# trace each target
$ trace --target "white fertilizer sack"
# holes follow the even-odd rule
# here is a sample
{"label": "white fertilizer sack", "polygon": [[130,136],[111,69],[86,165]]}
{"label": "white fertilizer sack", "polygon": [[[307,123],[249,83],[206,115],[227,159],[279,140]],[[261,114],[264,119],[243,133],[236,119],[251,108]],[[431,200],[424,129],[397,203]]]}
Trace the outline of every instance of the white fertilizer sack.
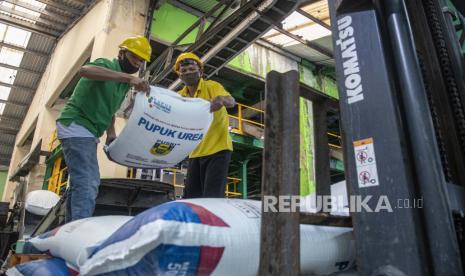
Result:
{"label": "white fertilizer sack", "polygon": [[98,217],[91,217],[73,221],[43,234],[28,240],[37,250],[44,252],[49,252],[52,256],[61,258],[68,262],[72,266],[76,267],[86,261],[88,257],[88,250],[103,241],[111,235],[120,227],[132,218],[131,216],[100,216]]}
{"label": "white fertilizer sack", "polygon": [[[314,213],[322,211],[325,212],[330,211],[330,215],[343,216],[350,216],[349,204],[348,200],[346,182],[342,181],[331,185],[330,189],[331,193],[331,205],[327,204],[325,199],[321,197],[317,197],[315,192],[306,196],[301,198],[300,207],[300,212],[305,212]],[[330,210],[325,210],[328,206]]]}
{"label": "white fertilizer sack", "polygon": [[152,86],[149,97],[142,93],[137,93],[133,111],[125,127],[119,137],[105,148],[109,158],[115,162],[129,167],[146,168],[157,168],[172,167],[187,157],[189,153],[195,149],[209,129],[213,116],[210,112],[210,102],[199,98],[185,98],[167,89]]}
{"label": "white fertilizer sack", "polygon": [[[104,274],[110,276],[115,275],[217,275],[221,276],[234,275],[258,275],[260,247],[261,202],[249,200],[201,198],[197,199],[181,200],[162,204],[152,208],[136,216],[98,246],[84,265],[79,268],[82,275],[93,275]],[[306,275],[325,275],[350,269],[355,264],[355,249],[351,228],[305,225],[300,226],[300,252],[301,274]]]}
{"label": "white fertilizer sack", "polygon": [[51,208],[52,208],[57,204],[60,199],[58,195],[50,191],[46,190],[37,190],[29,192],[26,196],[25,207],[27,211],[33,214],[42,216],[47,214]]}

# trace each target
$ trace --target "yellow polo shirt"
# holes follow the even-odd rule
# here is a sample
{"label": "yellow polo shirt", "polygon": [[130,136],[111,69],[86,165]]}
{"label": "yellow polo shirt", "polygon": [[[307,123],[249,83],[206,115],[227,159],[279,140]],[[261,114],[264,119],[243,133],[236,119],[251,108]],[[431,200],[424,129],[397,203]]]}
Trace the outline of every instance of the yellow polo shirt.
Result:
{"label": "yellow polo shirt", "polygon": [[[213,120],[209,129],[200,143],[193,152],[189,155],[190,158],[194,158],[206,156],[216,153],[223,150],[233,150],[232,141],[229,132],[229,118],[225,107],[213,113]],[[209,101],[217,96],[231,96],[220,83],[210,80],[199,79],[200,81],[197,90],[194,95],[194,98],[201,98]],[[184,97],[191,97],[186,86],[177,93]]]}

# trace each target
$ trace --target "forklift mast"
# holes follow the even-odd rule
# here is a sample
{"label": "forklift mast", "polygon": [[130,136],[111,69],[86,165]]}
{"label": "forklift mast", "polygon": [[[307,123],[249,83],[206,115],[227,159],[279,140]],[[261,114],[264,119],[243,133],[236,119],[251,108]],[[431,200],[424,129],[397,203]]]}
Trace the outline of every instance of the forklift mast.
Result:
{"label": "forklift mast", "polygon": [[[345,165],[348,189],[352,199],[357,198],[367,203],[369,208],[351,209],[357,250],[357,264],[360,275],[463,275],[464,254],[465,166],[465,80],[463,51],[457,31],[465,24],[453,24],[464,16],[450,8],[453,2],[442,0],[329,0],[340,100],[342,134],[345,148]],[[463,6],[455,9],[460,12]]]}

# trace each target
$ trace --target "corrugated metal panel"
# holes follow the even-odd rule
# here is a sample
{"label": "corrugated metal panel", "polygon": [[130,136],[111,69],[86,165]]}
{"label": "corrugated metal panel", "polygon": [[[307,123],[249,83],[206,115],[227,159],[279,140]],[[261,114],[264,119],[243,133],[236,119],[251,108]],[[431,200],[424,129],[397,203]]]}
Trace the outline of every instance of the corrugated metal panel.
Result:
{"label": "corrugated metal panel", "polygon": [[14,144],[15,138],[15,136],[11,135],[3,135],[1,136],[0,137],[0,143],[2,143],[10,145]]}
{"label": "corrugated metal panel", "polygon": [[81,9],[85,7],[86,5],[87,4],[80,1],[72,0],[62,0],[58,2],[60,2],[65,5],[76,9]]}
{"label": "corrugated metal panel", "polygon": [[204,13],[210,10],[214,5],[218,3],[218,1],[214,0],[180,0],[179,2],[183,3],[191,7],[200,11],[204,12]]}
{"label": "corrugated metal panel", "polygon": [[27,107],[22,107],[15,105],[6,105],[4,111],[3,110],[3,115],[16,118],[22,118],[26,115],[27,111]]}
{"label": "corrugated metal panel", "polygon": [[49,11],[58,14],[62,16],[66,16],[72,18],[74,18],[74,15],[71,13],[64,10],[53,7],[49,5],[48,4],[45,8],[46,11]]}
{"label": "corrugated metal panel", "polygon": [[[219,3],[221,1],[213,0],[180,0],[177,2],[179,2],[188,6],[194,9],[202,12],[205,13],[212,9],[215,5]],[[233,9],[229,9],[227,13],[226,14],[232,13]],[[218,10],[214,15],[218,15],[221,10],[220,8],[219,12]],[[237,2],[236,6],[238,7],[240,1],[235,1]]]}
{"label": "corrugated metal panel", "polygon": [[[21,121],[16,121],[5,119],[1,119],[1,116],[0,118],[0,127],[14,128],[19,129],[22,123]],[[1,134],[0,136],[2,136]]]}
{"label": "corrugated metal panel", "polygon": [[46,53],[50,53],[52,50],[54,46],[55,42],[55,40],[38,34],[32,33],[28,44],[26,48],[32,50],[41,52]]}
{"label": "corrugated metal panel", "polygon": [[37,71],[45,71],[46,66],[48,61],[47,57],[40,56],[29,53],[24,53],[22,61],[20,67],[27,68]]}
{"label": "corrugated metal panel", "polygon": [[22,118],[25,114],[25,113],[22,108],[17,108],[17,106],[13,107],[13,105],[8,105],[4,108],[2,116],[6,116],[12,118]]}
{"label": "corrugated metal panel", "polygon": [[13,102],[25,103],[28,104],[32,101],[33,97],[34,94],[33,94],[28,91],[24,91],[26,90],[16,88],[12,88],[10,92],[9,99],[10,100]]}
{"label": "corrugated metal panel", "polygon": [[15,139],[16,138],[12,135],[3,135],[0,137],[0,141],[6,144],[10,144],[10,145],[14,143]]}
{"label": "corrugated metal panel", "polygon": [[[305,45],[299,43],[288,47],[282,47],[286,50],[297,56],[304,58],[310,61],[315,62],[326,65],[334,65],[334,59],[330,58],[327,56],[315,50],[310,48],[309,46]],[[332,40],[330,35],[329,37],[321,38],[317,40],[311,41],[314,43],[327,49],[332,50]]]}
{"label": "corrugated metal panel", "polygon": [[[7,156],[9,157],[11,155],[14,148],[14,141],[13,144],[2,144],[5,145],[9,145],[7,146],[0,146],[0,159],[2,159]],[[2,160],[0,160],[0,165],[1,163]],[[12,146],[9,146],[10,145]]]}
{"label": "corrugated metal panel", "polygon": [[[1,116],[9,118],[19,118],[19,120],[4,119],[0,119],[0,127],[11,129],[18,129],[21,125],[27,113],[28,107],[32,101],[36,89],[43,74],[35,74],[22,71],[18,71],[15,78],[13,85],[31,88],[31,90],[26,90],[12,87],[8,100],[12,102],[27,104],[25,107],[7,103]],[[45,71],[50,55],[54,48],[56,40],[51,37],[32,32],[26,49],[36,51],[47,54],[45,57],[28,53],[24,53],[21,63],[19,67],[41,72]],[[71,19],[69,26],[80,16],[86,6],[96,1],[94,0],[62,0],[54,2],[59,6],[64,7],[64,9],[59,9],[46,5],[45,10],[50,12],[50,16],[44,16],[49,18],[55,14],[61,15],[63,17]],[[14,142],[15,136],[10,134],[6,134],[0,131],[0,154],[6,155],[10,155],[14,147]],[[0,159],[0,164],[7,165],[7,161],[2,155]],[[67,8],[76,11],[76,14],[65,10]],[[25,28],[25,26],[18,26],[21,28]],[[62,17],[60,22],[64,22]]]}
{"label": "corrugated metal panel", "polygon": [[30,39],[28,44],[26,48],[29,49],[38,51],[43,52],[48,52],[53,49],[54,42],[55,40],[45,36],[34,33],[31,33]]}
{"label": "corrugated metal panel", "polygon": [[14,86],[15,85],[26,87],[36,88],[40,79],[41,75],[34,74],[18,71],[14,82]]}

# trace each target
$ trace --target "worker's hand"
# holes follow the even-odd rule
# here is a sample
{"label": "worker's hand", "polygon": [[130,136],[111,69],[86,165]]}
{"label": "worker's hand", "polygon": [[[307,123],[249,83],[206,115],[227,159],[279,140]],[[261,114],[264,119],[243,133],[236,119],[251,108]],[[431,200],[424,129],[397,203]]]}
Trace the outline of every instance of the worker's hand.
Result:
{"label": "worker's hand", "polygon": [[210,112],[215,112],[221,109],[224,105],[223,97],[222,96],[218,96],[214,98],[210,101],[211,105],[210,108]]}
{"label": "worker's hand", "polygon": [[111,134],[107,133],[107,135],[105,145],[110,145],[111,143],[112,142],[117,138],[116,134]]}
{"label": "worker's hand", "polygon": [[133,76],[133,78],[131,78],[131,80],[129,84],[134,87],[136,91],[144,92],[148,95],[150,91],[150,86],[148,81],[140,78],[138,77]]}

